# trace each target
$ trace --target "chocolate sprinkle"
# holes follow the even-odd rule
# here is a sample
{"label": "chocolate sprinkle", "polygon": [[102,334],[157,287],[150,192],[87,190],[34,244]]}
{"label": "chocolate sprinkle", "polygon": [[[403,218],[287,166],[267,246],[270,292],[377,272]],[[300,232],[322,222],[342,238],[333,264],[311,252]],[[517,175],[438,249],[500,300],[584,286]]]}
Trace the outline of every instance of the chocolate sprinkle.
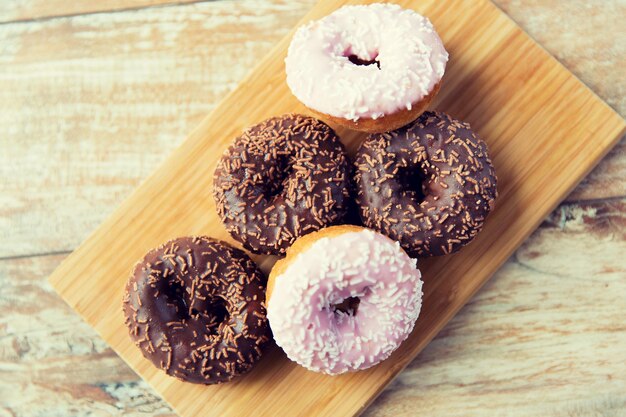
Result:
{"label": "chocolate sprinkle", "polygon": [[410,124],[392,132],[370,135],[357,151],[354,175],[361,218],[364,224],[398,241],[410,256],[439,256],[455,252],[472,240],[482,228],[485,219],[494,206],[497,195],[495,171],[489,158],[486,144],[472,131],[468,123],[460,122],[443,113],[426,112]]}
{"label": "chocolate sprinkle", "polygon": [[235,377],[250,370],[261,355],[261,349],[269,340],[269,329],[266,318],[265,297],[265,278],[253,261],[243,252],[217,240],[206,237],[184,237],[170,241],[148,253],[136,266],[127,284],[123,302],[125,321],[132,339],[148,360],[168,374],[189,382],[205,384],[215,384],[229,381]]}
{"label": "chocolate sprinkle", "polygon": [[343,221],[347,213],[350,199],[350,166],[343,146],[334,131],[318,119],[295,114],[271,118],[246,130],[226,151],[216,167],[214,182],[214,194],[218,213],[229,233],[246,248],[255,253],[281,255],[300,236]]}

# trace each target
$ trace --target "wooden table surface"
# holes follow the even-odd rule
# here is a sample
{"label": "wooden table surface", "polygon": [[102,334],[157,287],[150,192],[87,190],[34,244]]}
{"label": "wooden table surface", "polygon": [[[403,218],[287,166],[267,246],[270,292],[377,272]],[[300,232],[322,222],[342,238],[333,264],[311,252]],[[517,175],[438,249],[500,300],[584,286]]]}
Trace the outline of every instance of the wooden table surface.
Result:
{"label": "wooden table surface", "polygon": [[[315,1],[269,0],[211,1],[169,0],[4,0],[0,2],[0,324],[0,416],[171,416],[172,412],[50,288],[45,278],[168,154],[296,21]],[[626,416],[626,140],[622,140],[580,186],[560,205],[496,275],[364,414],[368,416]],[[619,113],[626,116],[626,4],[621,0],[496,0],[497,4]]]}

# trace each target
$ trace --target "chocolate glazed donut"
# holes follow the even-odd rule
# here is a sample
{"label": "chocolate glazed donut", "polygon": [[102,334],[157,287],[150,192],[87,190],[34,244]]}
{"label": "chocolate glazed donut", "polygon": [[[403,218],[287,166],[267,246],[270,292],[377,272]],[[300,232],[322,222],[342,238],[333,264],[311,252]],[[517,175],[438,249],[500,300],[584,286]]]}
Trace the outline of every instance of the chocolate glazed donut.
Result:
{"label": "chocolate glazed donut", "polygon": [[229,246],[225,243],[206,237],[185,237],[170,241],[151,251],[135,267],[132,275],[127,284],[123,304],[126,325],[129,329],[131,337],[147,359],[170,375],[189,382],[207,384],[215,384],[225,382],[250,370],[261,356],[263,347],[269,339],[265,305],[265,278],[250,258],[243,252]]}
{"label": "chocolate glazed donut", "polygon": [[214,178],[214,194],[218,213],[229,233],[247,249],[255,253],[281,255],[298,237],[342,221],[348,212],[349,200],[350,166],[343,146],[332,129],[317,119],[295,114],[271,118],[246,130],[226,151],[217,166]]}
{"label": "chocolate glazed donut", "polygon": [[355,178],[359,211],[364,224],[400,242],[403,248],[412,256],[438,256],[453,253],[472,240],[482,228],[484,220],[493,208],[497,194],[495,171],[489,158],[486,144],[471,130],[469,124],[458,121],[443,113],[425,112],[415,121],[404,127],[388,133],[370,135],[357,152]]}

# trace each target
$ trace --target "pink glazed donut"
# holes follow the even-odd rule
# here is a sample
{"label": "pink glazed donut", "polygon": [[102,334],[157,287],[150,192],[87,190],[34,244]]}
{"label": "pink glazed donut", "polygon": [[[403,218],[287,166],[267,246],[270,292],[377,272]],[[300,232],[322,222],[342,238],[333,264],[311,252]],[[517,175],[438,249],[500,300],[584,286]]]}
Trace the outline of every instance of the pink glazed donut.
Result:
{"label": "pink glazed donut", "polygon": [[369,5],[345,6],[319,20],[311,22],[299,28],[292,39],[285,62],[288,86],[296,97],[319,117],[352,129],[373,133],[388,131],[401,127],[416,119],[426,108],[438,91],[448,59],[448,55],[440,38],[429,19],[412,10],[402,8],[396,4],[376,3]]}
{"label": "pink glazed donut", "polygon": [[409,257],[397,243],[379,233],[360,227],[343,225],[330,227],[301,237],[287,251],[287,257],[277,262],[270,274],[266,297],[268,301],[267,316],[276,342],[285,352],[290,359],[310,370],[333,375],[370,368],[385,359],[410,335],[420,311],[422,295],[421,273],[416,267],[416,260]]}

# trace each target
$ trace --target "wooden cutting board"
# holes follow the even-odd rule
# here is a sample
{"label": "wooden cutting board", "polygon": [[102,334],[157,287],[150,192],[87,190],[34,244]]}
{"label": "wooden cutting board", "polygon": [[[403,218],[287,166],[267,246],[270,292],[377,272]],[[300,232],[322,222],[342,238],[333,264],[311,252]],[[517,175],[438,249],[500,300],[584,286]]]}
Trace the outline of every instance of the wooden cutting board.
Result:
{"label": "wooden cutting board", "polygon": [[[180,382],[155,369],[128,338],[121,310],[122,289],[132,266],[147,250],[171,238],[191,234],[203,234],[231,241],[218,219],[211,194],[213,169],[218,158],[234,137],[246,127],[271,116],[294,111],[307,113],[286,87],[283,61],[291,34],[281,41],[245,80],[201,124],[156,172],[141,185],[49,278],[54,288],[113,348],[140,375],[152,385],[181,416],[346,416],[359,414],[422,349],[513,252],[569,191],[587,174],[625,131],[625,122],[488,0],[396,1],[431,18],[452,57],[440,93],[433,107],[470,122],[488,144],[498,174],[500,198],[482,233],[472,244],[453,256],[419,261],[425,281],[423,310],[409,339],[385,362],[367,371],[334,377],[311,373],[289,361],[281,350],[274,345],[251,374],[223,386],[201,386]],[[302,21],[322,17],[344,4],[368,2],[330,0],[320,2]],[[364,135],[337,128],[337,132],[352,153]],[[267,272],[275,260],[269,257],[254,257]]]}

